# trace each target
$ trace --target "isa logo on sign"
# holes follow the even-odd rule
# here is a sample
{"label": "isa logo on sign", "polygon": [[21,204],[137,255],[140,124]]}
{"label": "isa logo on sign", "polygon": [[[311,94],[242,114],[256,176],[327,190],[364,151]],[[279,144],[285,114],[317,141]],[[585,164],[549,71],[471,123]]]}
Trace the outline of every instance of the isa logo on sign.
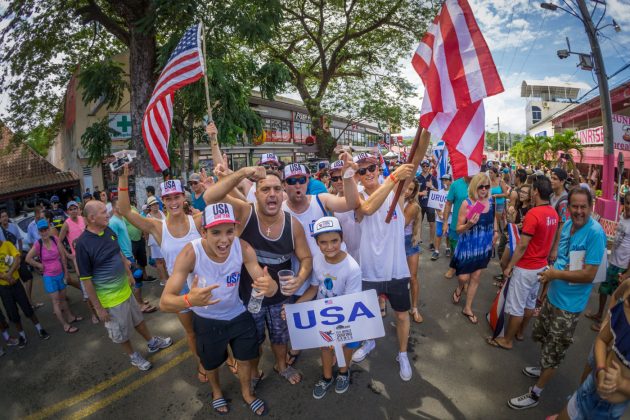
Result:
{"label": "isa logo on sign", "polygon": [[378,338],[384,336],[384,328],[376,293],[373,289],[357,293],[285,306],[286,315],[292,346],[295,350],[342,344],[349,342]]}

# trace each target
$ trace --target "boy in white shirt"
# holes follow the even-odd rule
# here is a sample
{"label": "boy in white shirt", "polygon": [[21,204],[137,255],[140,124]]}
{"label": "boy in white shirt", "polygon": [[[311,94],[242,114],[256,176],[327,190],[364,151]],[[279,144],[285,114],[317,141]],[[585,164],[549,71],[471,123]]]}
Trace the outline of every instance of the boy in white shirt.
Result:
{"label": "boy in white shirt", "polygon": [[[434,261],[439,258],[441,241],[442,241],[442,237],[448,235],[448,227],[451,222],[452,216],[450,211],[448,215],[444,215],[443,212],[438,210],[436,213],[436,234],[434,240],[434,250],[430,259]],[[441,178],[443,188],[438,192],[448,192],[452,179],[451,174],[444,174]],[[450,248],[447,243],[446,252],[446,256],[450,258]],[[446,223],[443,222],[446,217]]]}
{"label": "boy in white shirt", "polygon": [[[356,261],[347,253],[341,250],[343,239],[342,230],[338,219],[334,217],[322,217],[315,222],[313,234],[323,255],[314,255],[310,286],[302,296],[295,303],[307,302],[316,299],[328,298],[361,292],[362,286],[361,269]],[[322,347],[323,378],[315,384],[312,396],[317,399],[322,399],[333,383],[334,350],[329,347]],[[340,394],[346,392],[349,386],[349,367],[353,350],[359,347],[360,343],[346,343],[343,349],[346,367],[340,367],[335,382],[335,392]]]}

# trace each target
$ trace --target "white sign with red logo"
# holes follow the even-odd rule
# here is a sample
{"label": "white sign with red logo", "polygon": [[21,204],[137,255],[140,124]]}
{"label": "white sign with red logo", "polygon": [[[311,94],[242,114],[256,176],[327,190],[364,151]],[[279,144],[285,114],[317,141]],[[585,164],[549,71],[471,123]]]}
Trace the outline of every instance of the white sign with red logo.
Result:
{"label": "white sign with red logo", "polygon": [[334,348],[339,366],[344,368],[343,344],[358,342],[365,340],[383,337],[385,333],[377,296],[375,290],[369,290],[358,293],[322,299],[296,304],[285,305],[285,310],[292,348],[297,350],[330,346]]}

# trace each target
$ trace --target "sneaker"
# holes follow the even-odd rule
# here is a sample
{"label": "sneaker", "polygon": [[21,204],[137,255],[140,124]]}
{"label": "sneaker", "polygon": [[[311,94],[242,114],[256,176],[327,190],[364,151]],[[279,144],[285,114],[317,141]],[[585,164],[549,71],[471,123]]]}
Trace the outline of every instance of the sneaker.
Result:
{"label": "sneaker", "polygon": [[169,337],[165,337],[155,336],[147,343],[148,351],[151,353],[153,353],[165,348],[166,348],[172,345],[172,339]]}
{"label": "sneaker", "polygon": [[314,388],[313,391],[313,396],[315,399],[319,399],[323,398],[326,394],[328,389],[333,385],[333,381],[332,377],[330,380],[325,380],[323,377],[321,380],[316,383]]}
{"label": "sneaker", "polygon": [[138,352],[135,352],[130,356],[131,364],[139,369],[139,370],[144,371],[151,369],[152,365],[149,361],[142,357]]}
{"label": "sneaker", "polygon": [[429,250],[432,251],[436,250],[435,249],[435,247],[433,243],[432,242],[429,246]]}
{"label": "sneaker", "polygon": [[18,341],[18,346],[21,350],[23,348],[27,345],[27,341],[25,337],[19,336]]}
{"label": "sneaker", "polygon": [[6,342],[7,346],[11,347],[18,346],[19,342],[19,340],[18,339],[14,337],[10,337]]}
{"label": "sneaker", "polygon": [[407,355],[403,355],[399,354],[396,359],[399,363],[400,367],[399,375],[403,381],[409,381],[412,377],[412,371]]}
{"label": "sneaker", "polygon": [[439,257],[440,253],[437,251],[433,251],[433,252],[430,259],[433,261],[437,260]]}
{"label": "sneaker", "polygon": [[50,336],[43,328],[38,331],[38,336],[39,334],[40,339],[44,340],[48,340],[50,337]]}
{"label": "sneaker", "polygon": [[539,396],[532,392],[530,387],[530,390],[525,394],[518,397],[513,398],[508,401],[508,406],[513,409],[517,410],[521,410],[529,408],[533,408],[539,404]]}
{"label": "sneaker", "polygon": [[167,284],[165,282],[161,281],[159,283],[161,287],[163,287]]}
{"label": "sneaker", "polygon": [[447,248],[445,252],[445,256],[448,257],[452,256],[451,255],[451,249],[449,248]]}
{"label": "sneaker", "polygon": [[353,362],[358,363],[364,360],[367,356],[375,347],[375,341],[373,340],[366,340],[360,348],[353,354],[352,359]]}
{"label": "sneaker", "polygon": [[345,393],[348,389],[350,384],[349,373],[348,371],[346,374],[343,374],[339,373],[336,378],[335,391],[336,393],[340,394]]}
{"label": "sneaker", "polygon": [[522,373],[526,376],[530,377],[531,378],[539,378],[541,374],[541,368],[538,366],[529,366],[522,369]]}

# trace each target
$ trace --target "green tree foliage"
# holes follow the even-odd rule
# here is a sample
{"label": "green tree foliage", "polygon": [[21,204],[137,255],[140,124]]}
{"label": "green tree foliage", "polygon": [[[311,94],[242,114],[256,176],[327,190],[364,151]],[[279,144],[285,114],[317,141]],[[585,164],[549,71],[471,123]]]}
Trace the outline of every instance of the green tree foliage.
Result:
{"label": "green tree foliage", "polygon": [[526,136],[523,141],[516,144],[510,149],[510,154],[517,162],[521,164],[544,165],[548,166],[558,160],[561,153],[567,153],[573,155],[576,153],[583,157],[583,147],[573,131],[568,130],[563,132],[555,133],[552,137],[544,136]]}
{"label": "green tree foliage", "polygon": [[[332,113],[342,113],[349,108],[354,109],[351,117],[356,114],[378,118],[399,116],[400,120],[388,122],[393,125],[402,125],[410,110],[405,102],[412,93],[401,74],[399,61],[411,59],[410,53],[421,38],[429,20],[436,11],[426,7],[425,2],[402,0],[280,0],[284,19],[269,45],[265,50],[268,56],[284,64],[289,69],[292,84],[298,92],[310,115],[320,154],[329,157],[337,143],[323,127],[323,116]],[[369,104],[381,100],[383,106],[369,108]],[[392,112],[391,106],[402,108],[396,112]]]}
{"label": "green tree foliage", "polygon": [[106,117],[86,128],[86,130],[81,137],[81,145],[86,150],[88,158],[88,164],[92,166],[100,165],[104,157],[111,154],[111,136],[117,134],[117,132],[109,127],[110,118]]}

